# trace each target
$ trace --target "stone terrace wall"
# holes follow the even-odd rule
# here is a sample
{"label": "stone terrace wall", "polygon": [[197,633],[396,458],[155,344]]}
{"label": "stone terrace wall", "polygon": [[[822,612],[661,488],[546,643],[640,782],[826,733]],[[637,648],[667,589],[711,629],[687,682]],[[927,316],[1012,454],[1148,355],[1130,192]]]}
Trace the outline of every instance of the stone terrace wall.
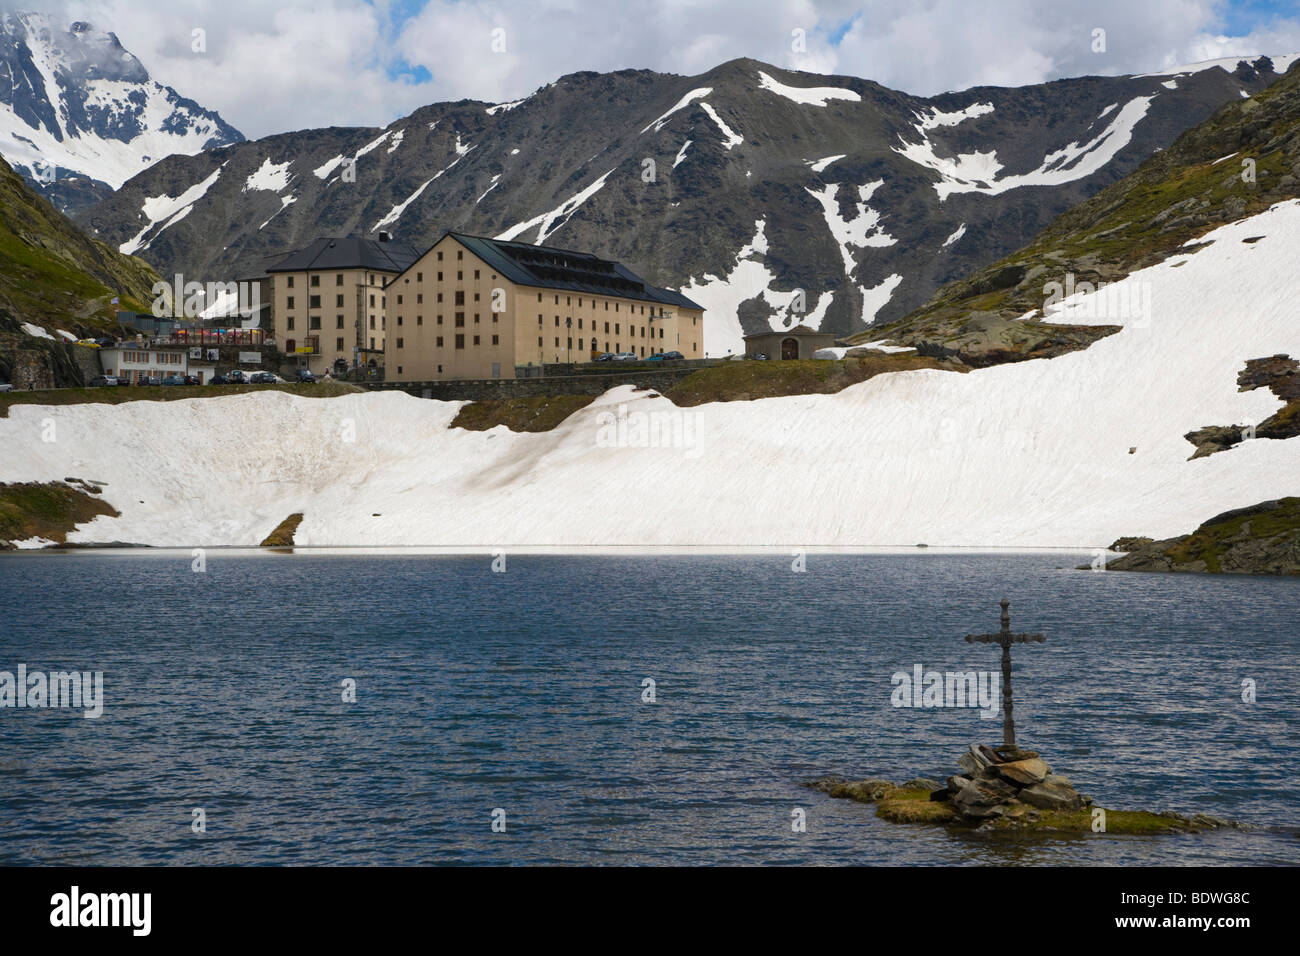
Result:
{"label": "stone terrace wall", "polygon": [[418,397],[450,401],[484,401],[555,395],[599,395],[619,385],[628,384],[664,392],[699,368],[680,366],[644,371],[629,371],[532,378],[414,382],[368,383],[366,387],[373,390],[401,390]]}

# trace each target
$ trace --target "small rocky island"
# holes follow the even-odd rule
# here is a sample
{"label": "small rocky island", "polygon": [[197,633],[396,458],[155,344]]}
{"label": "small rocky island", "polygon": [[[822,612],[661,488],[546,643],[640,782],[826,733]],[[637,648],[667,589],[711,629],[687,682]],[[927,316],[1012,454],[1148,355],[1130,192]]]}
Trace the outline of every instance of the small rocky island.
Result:
{"label": "small rocky island", "polygon": [[983,830],[1053,831],[1067,833],[1149,834],[1193,832],[1239,826],[1205,814],[1186,816],[1170,812],[1126,811],[1095,807],[1091,798],[1076,791],[1068,777],[1054,773],[1038,752],[1007,744],[996,748],[974,744],[957,760],[961,773],[948,777],[945,785],[926,778],[916,778],[899,785],[880,779],[848,780],[841,777],[822,777],[805,785],[830,796],[875,804],[877,817],[895,823],[926,823]]}

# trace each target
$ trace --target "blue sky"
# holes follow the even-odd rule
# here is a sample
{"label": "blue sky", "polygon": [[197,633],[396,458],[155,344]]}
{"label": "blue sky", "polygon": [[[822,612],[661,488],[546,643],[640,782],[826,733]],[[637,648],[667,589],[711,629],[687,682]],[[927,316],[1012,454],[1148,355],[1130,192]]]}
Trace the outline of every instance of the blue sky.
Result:
{"label": "blue sky", "polygon": [[[380,126],[431,102],[470,98],[497,103],[522,97],[569,72],[640,68],[693,76],[739,56],[810,73],[854,75],[923,96],[981,85],[1022,85],[1077,75],[1151,72],[1177,64],[1222,57],[1300,52],[1299,0],[274,0],[0,0],[82,19],[115,31],[158,80],[215,109],[251,137],[311,126],[344,125]],[[195,56],[188,39],[199,26],[208,33],[207,51]],[[1106,51],[1093,50],[1093,30],[1106,30]],[[493,30],[504,39],[498,50],[490,46]],[[795,31],[807,38],[803,48],[791,43]]]}

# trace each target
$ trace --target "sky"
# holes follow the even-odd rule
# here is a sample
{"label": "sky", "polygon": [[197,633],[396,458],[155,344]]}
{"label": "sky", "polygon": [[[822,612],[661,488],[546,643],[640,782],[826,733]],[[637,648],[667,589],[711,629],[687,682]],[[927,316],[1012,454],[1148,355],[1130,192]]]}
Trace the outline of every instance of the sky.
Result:
{"label": "sky", "polygon": [[518,99],[569,72],[640,68],[692,76],[742,55],[788,69],[862,77],[921,96],[982,85],[1024,85],[1068,76],[1152,72],[1168,66],[1227,56],[1300,52],[1300,0],[710,0],[144,0],[0,0],[0,7],[40,10],[114,31],[157,80],[217,112],[251,138],[302,128],[333,126],[383,126],[427,103],[463,99],[503,102]]}

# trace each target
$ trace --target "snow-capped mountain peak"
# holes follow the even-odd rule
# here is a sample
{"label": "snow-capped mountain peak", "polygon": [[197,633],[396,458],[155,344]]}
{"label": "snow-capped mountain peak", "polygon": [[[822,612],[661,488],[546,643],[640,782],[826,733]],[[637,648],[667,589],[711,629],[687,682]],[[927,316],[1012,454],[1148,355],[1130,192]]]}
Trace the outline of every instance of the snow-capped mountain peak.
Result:
{"label": "snow-capped mountain peak", "polygon": [[243,136],[216,114],[153,80],[140,60],[122,47],[116,35],[80,21],[66,26],[45,13],[0,13],[0,155],[65,211],[84,207],[156,162],[172,154],[194,154],[204,149],[243,141]]}

